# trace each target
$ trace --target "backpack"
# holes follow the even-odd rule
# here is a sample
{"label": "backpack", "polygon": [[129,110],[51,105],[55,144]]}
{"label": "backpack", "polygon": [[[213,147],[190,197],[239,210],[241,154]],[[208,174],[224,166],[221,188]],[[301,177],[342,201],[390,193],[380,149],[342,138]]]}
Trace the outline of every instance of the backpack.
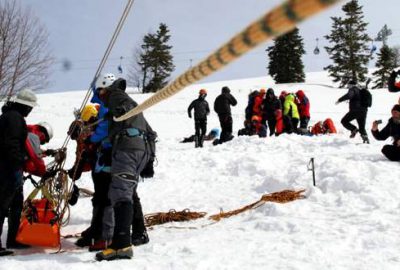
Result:
{"label": "backpack", "polygon": [[372,105],[372,96],[370,92],[365,88],[361,88],[363,89],[360,89],[360,103],[361,107],[366,108],[371,107]]}

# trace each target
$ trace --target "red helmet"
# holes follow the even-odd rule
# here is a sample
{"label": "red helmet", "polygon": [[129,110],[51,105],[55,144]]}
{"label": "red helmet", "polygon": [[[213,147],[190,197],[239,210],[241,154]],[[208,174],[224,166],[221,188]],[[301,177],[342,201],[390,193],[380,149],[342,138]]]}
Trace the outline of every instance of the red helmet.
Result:
{"label": "red helmet", "polygon": [[207,94],[207,90],[206,89],[202,89],[199,91],[199,95],[202,95]]}
{"label": "red helmet", "polygon": [[251,119],[251,121],[261,122],[261,117],[257,115],[253,115]]}

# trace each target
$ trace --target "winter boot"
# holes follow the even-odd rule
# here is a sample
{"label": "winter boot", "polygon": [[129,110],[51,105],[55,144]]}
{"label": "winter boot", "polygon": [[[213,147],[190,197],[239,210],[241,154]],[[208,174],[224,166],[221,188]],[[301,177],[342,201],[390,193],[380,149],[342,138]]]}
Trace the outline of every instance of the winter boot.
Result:
{"label": "winter boot", "polygon": [[367,135],[361,135],[363,142],[363,143],[367,144],[371,143],[369,141],[369,139]]}
{"label": "winter boot", "polygon": [[146,230],[141,234],[132,234],[132,245],[134,246],[138,246],[146,244],[149,242],[149,238]]}
{"label": "winter boot", "polygon": [[194,138],[195,144],[195,148],[198,148],[199,146],[199,138],[196,134],[195,136],[195,140]]}
{"label": "winter boot", "polygon": [[115,224],[114,234],[113,238],[112,243],[109,248],[102,251],[96,254],[96,260],[100,261],[105,260],[109,261],[119,259],[131,259],[133,256],[133,251],[131,245],[130,233],[130,229],[132,221],[133,211],[133,207],[131,202],[119,202],[114,206]]}
{"label": "winter boot", "polygon": [[353,129],[351,132],[350,138],[354,138],[358,132],[359,131],[356,127],[356,129]]}
{"label": "winter boot", "polygon": [[110,247],[111,248],[116,250],[125,248],[131,245],[131,228],[133,212],[133,206],[131,202],[118,202],[114,207],[115,225],[113,238],[112,243]]}
{"label": "winter boot", "polygon": [[6,256],[13,255],[14,253],[13,251],[5,249],[6,248],[1,248],[0,246],[0,257],[2,256]]}
{"label": "winter boot", "polygon": [[202,149],[204,140],[204,135],[201,135],[199,139],[199,147],[201,147]]}
{"label": "winter boot", "polygon": [[96,255],[96,260],[98,261],[102,261],[104,260],[109,261],[119,259],[131,259],[133,256],[133,250],[131,246],[130,246],[123,248],[119,249],[115,249],[109,248],[100,252],[99,251]]}

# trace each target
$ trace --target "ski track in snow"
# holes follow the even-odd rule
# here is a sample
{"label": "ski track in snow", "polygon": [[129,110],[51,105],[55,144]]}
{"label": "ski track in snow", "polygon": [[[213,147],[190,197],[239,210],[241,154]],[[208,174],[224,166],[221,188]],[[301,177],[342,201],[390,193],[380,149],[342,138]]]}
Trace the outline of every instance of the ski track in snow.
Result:
{"label": "ski track in snow", "polygon": [[[68,251],[57,255],[43,254],[56,251],[36,248],[18,253],[27,255],[0,258],[0,270],[15,269],[94,269],[216,269],[400,269],[400,206],[399,163],[387,161],[379,151],[386,142],[376,142],[370,134],[371,145],[363,145],[359,136],[352,140],[348,138],[349,132],[344,130],[340,123],[341,118],[347,110],[347,104],[333,105],[346,90],[323,86],[332,86],[324,73],[310,73],[307,78],[307,84],[271,85],[266,77],[191,86],[170,99],[145,112],[145,116],[159,135],[157,150],[158,163],[155,177],[140,183],[139,192],[145,213],[189,209],[193,211],[206,211],[210,215],[239,208],[260,199],[263,194],[289,189],[306,189],[307,198],[285,204],[267,203],[257,209],[214,223],[206,218],[184,223],[169,223],[149,229],[150,243],[134,249],[134,260],[94,263],[94,253],[74,248],[73,239],[63,239],[63,248]],[[311,101],[311,124],[331,116],[339,132],[337,135],[312,137],[293,135],[285,135],[263,139],[256,137],[237,137],[231,142],[215,147],[206,141],[203,149],[195,149],[193,144],[179,144],[181,139],[194,133],[194,120],[187,117],[187,106],[195,99],[200,88],[206,88],[209,92],[207,99],[211,108],[223,85],[228,85],[240,104],[232,109],[234,121],[234,134],[242,126],[249,90],[273,86],[277,95],[282,90],[295,91],[302,88]],[[58,147],[63,143],[67,129],[73,118],[72,109],[79,106],[85,92],[68,92],[53,94],[39,94],[40,107],[34,109],[28,120],[28,124],[44,120],[54,125],[55,137],[48,147]],[[385,90],[373,90],[374,101],[367,118],[367,131],[374,119],[383,119],[383,126],[390,116],[390,109],[397,101],[398,95],[389,93]],[[63,235],[80,232],[89,225],[91,214],[91,198],[81,198],[76,206],[72,207],[70,224],[61,230]],[[312,186],[312,175],[307,166],[311,157],[315,158],[316,177],[317,187]],[[76,184],[93,190],[90,174],[86,173]],[[75,143],[71,142],[68,151],[67,169],[74,163]],[[220,126],[216,115],[213,111],[208,120],[208,130]],[[141,102],[150,95],[132,95],[136,101]],[[27,183],[25,187],[26,195],[33,188]],[[1,238],[5,243],[5,232]]]}

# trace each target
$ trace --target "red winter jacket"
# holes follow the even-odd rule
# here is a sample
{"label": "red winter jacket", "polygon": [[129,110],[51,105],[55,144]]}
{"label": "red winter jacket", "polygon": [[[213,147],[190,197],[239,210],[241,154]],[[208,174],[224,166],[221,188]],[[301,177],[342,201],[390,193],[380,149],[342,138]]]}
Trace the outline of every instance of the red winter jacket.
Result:
{"label": "red winter jacket", "polygon": [[40,142],[45,140],[45,135],[39,129],[36,125],[28,125],[28,134],[27,138],[25,142],[25,146],[27,154],[27,160],[25,161],[24,170],[26,172],[36,176],[42,176],[46,173],[46,168],[45,163],[42,157],[43,157],[42,151],[40,148]]}
{"label": "red winter jacket", "polygon": [[305,117],[310,117],[310,103],[308,98],[307,98],[302,90],[300,90],[296,92],[297,100],[296,104],[298,107],[300,118]]}
{"label": "red winter jacket", "polygon": [[255,97],[254,101],[253,110],[253,115],[262,116],[262,106],[263,100],[265,93],[260,93],[259,95]]}

